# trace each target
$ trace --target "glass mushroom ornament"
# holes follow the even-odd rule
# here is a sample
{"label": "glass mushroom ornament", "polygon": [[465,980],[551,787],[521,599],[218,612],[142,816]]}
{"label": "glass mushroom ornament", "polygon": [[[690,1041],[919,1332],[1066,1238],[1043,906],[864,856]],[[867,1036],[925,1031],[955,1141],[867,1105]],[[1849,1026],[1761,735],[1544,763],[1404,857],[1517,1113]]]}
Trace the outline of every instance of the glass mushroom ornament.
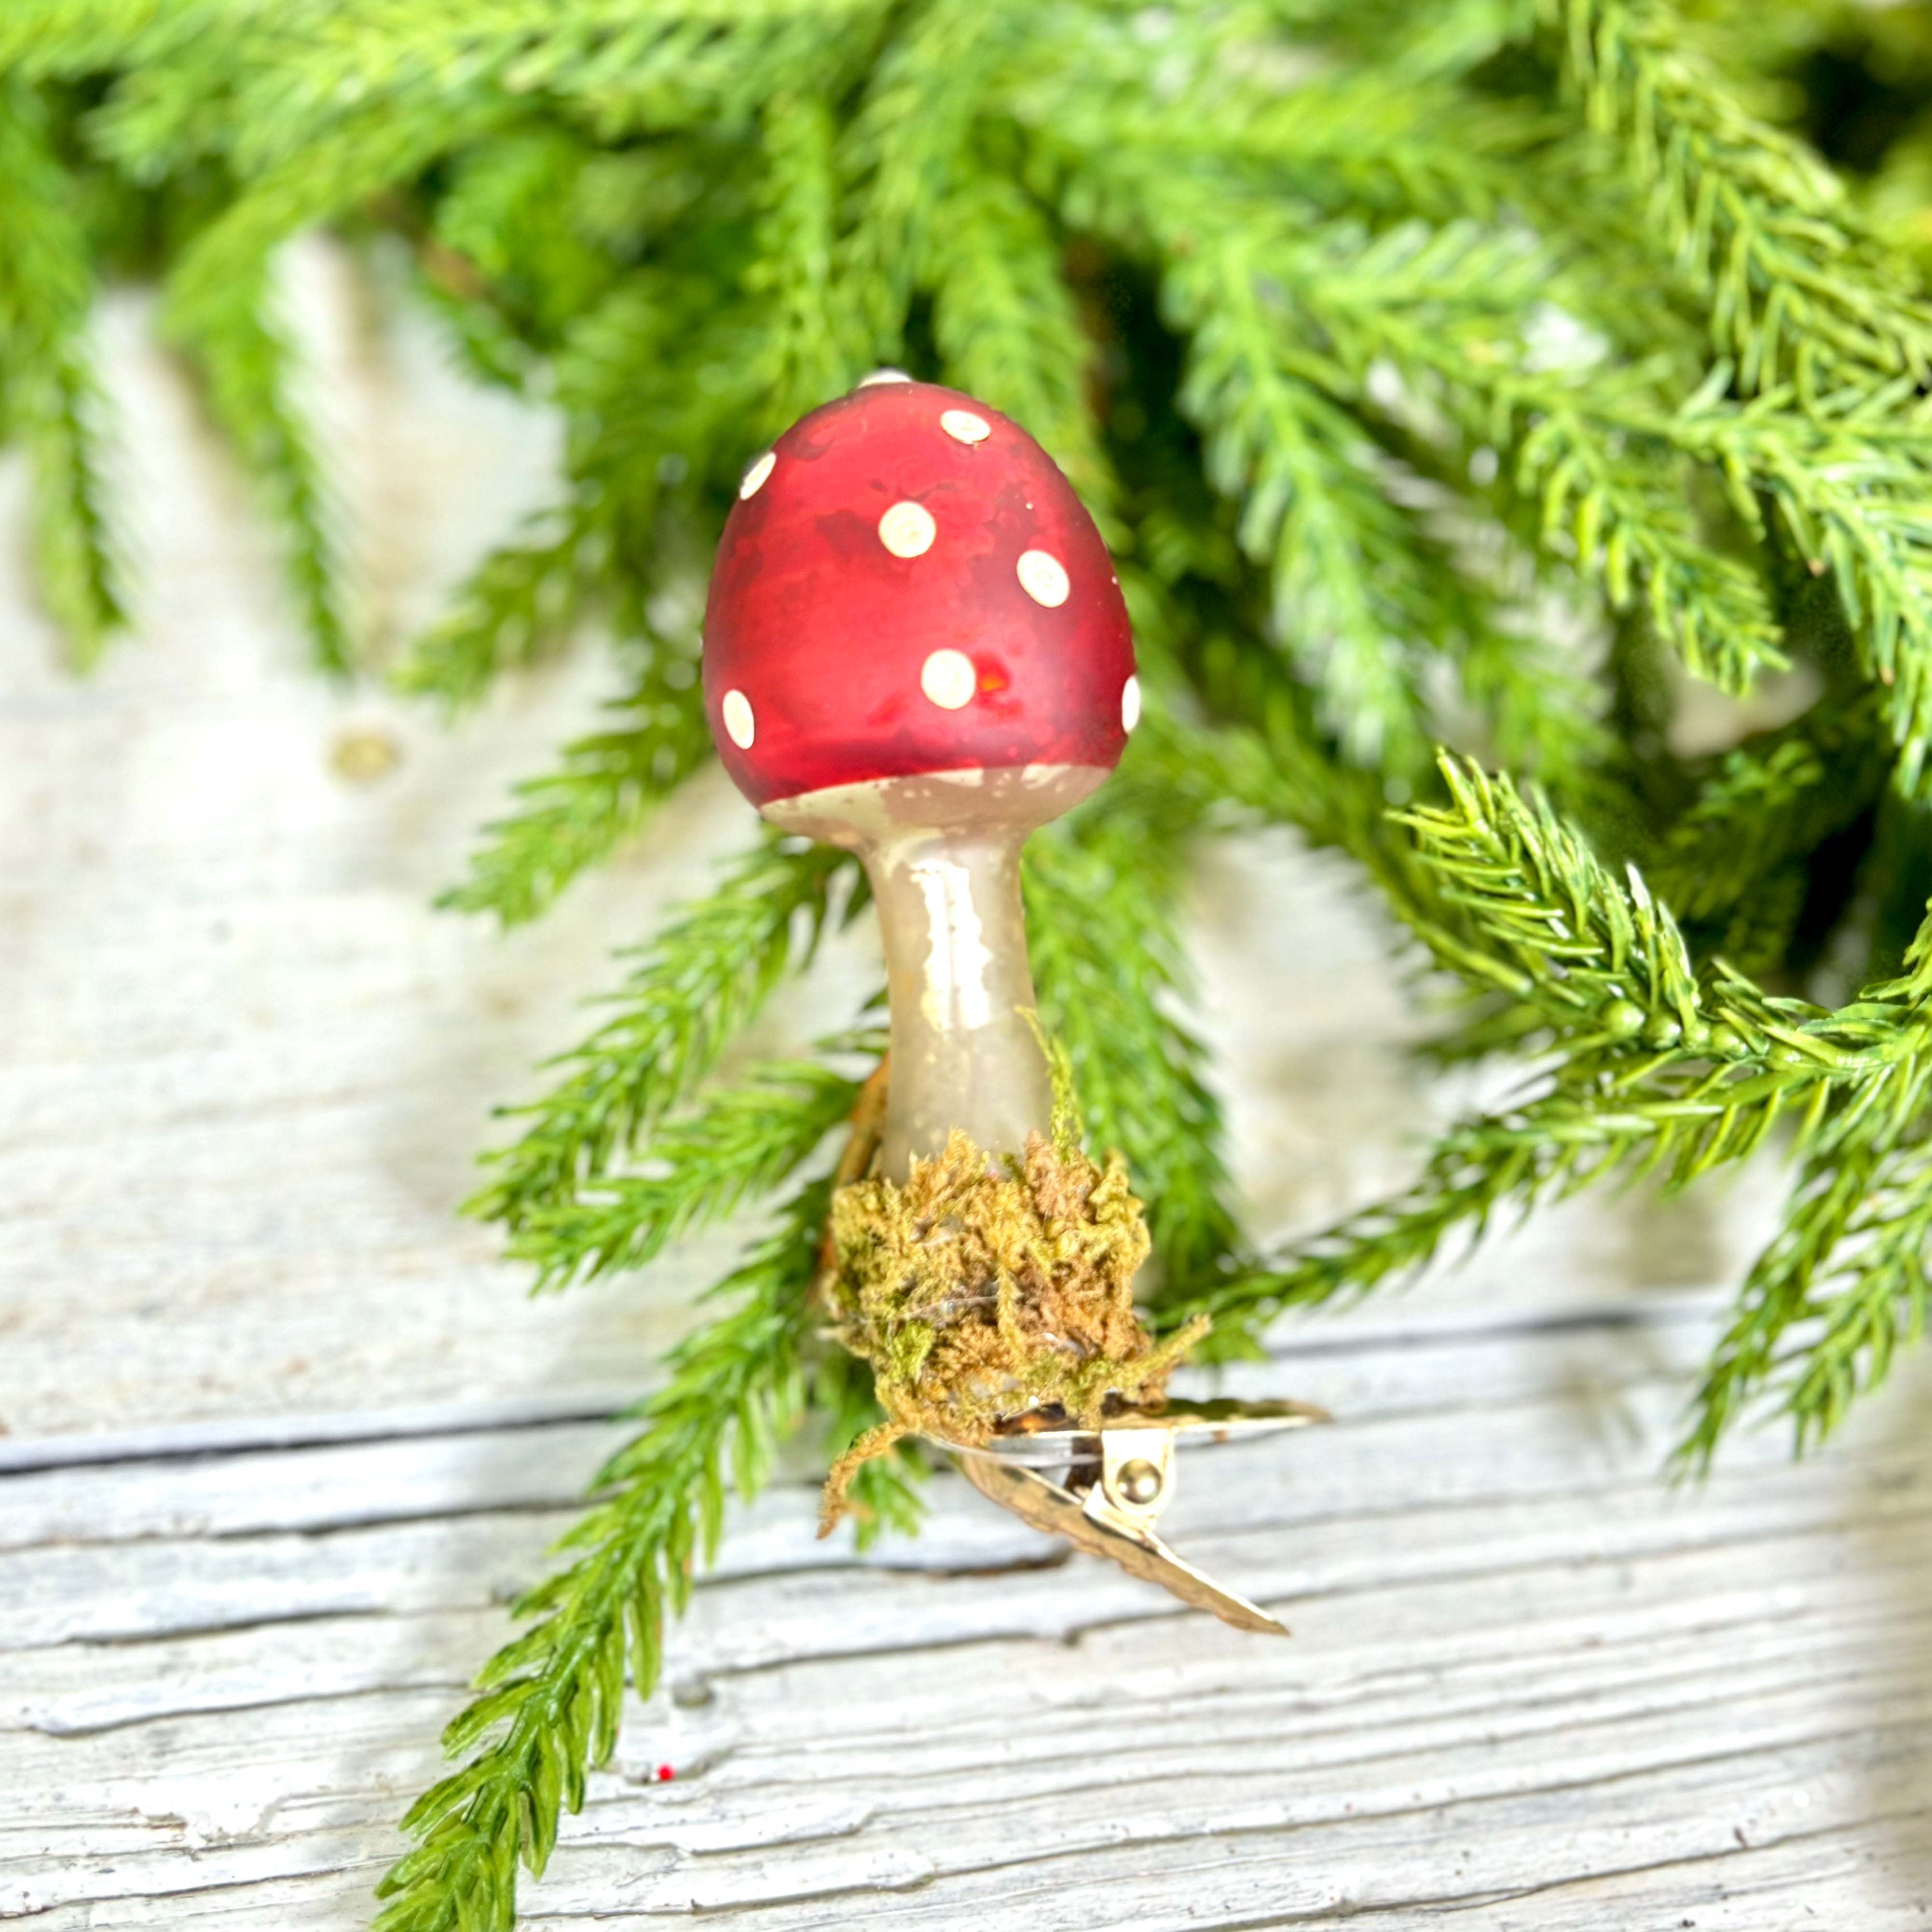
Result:
{"label": "glass mushroom ornament", "polygon": [[1088,797],[1117,764],[1141,708],[1130,622],[1109,556],[1092,521],[1050,457],[1014,422],[962,393],[894,376],[868,382],[800,420],[747,470],[718,551],[704,623],[704,679],[707,712],[726,770],[769,821],[853,850],[865,866],[880,921],[888,982],[890,1047],[884,1120],[868,1167],[833,1196],[828,1295],[842,1341],[871,1362],[887,1419],[834,1468],[827,1519],[836,1518],[850,1468],[902,1435],[922,1434],[956,1453],[970,1480],[1003,1503],[1248,1628],[1279,1630],[1271,1618],[1185,1565],[1154,1533],[1174,1483],[1171,1446],[1178,1432],[1225,1435],[1315,1419],[1302,1405],[1207,1410],[1164,1400],[1166,1378],[1205,1322],[1155,1342],[1134,1316],[1130,1285],[1148,1244],[1119,1157],[1096,1166],[1059,1120],[1027,957],[1018,860],[1027,836]]}

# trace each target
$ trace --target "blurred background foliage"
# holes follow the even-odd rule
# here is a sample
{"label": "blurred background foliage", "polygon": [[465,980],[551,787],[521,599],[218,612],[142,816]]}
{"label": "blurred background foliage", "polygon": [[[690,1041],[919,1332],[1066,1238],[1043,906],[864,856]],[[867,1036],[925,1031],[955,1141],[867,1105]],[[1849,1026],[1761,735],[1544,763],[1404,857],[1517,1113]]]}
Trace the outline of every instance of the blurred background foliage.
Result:
{"label": "blurred background foliage", "polygon": [[[605,725],[524,786],[449,902],[508,924],[532,918],[711,757],[697,679],[704,573],[742,468],[787,422],[884,363],[959,386],[1018,418],[1062,463],[1113,546],[1135,619],[1148,710],[1115,782],[1029,848],[1027,901],[1043,1014],[1072,1058],[1092,1140],[1128,1154],[1156,1241],[1148,1299],[1163,1325],[1212,1312],[1215,1348],[1239,1353],[1279,1307],[1366,1290],[1516,1210],[1612,1175],[1684,1183],[1772,1142],[1795,1166],[1784,1222],[1743,1285],[1684,1434],[1694,1465],[1753,1402],[1816,1442],[1923,1327],[1932,1208],[1932,9],[1813,0],[11,0],[0,12],[0,430],[31,464],[39,584],[84,668],[140,608],[106,477],[116,428],[89,346],[100,290],[139,281],[279,523],[292,595],[326,675],[387,680],[455,712],[597,620],[623,688]],[[548,1286],[638,1268],[700,1222],[792,1190],[604,1475],[602,1497],[448,1742],[466,1762],[411,1814],[422,1840],[388,1880],[390,1932],[508,1924],[518,1859],[536,1870],[613,1733],[626,1677],[642,1690],[731,1478],[748,1487],[808,1405],[847,1440],[875,1414],[862,1376],[812,1340],[826,1153],[880,1046],[866,1030],[721,1086],[718,1058],[768,993],[863,902],[844,856],[768,838],[629,956],[605,1020],[517,1121],[474,1202]],[[1434,1150],[1413,1190],[1274,1254],[1244,1234],[1229,1186],[1213,1070],[1188,1026],[1181,902],[1191,838],[1277,823],[1348,854],[1386,904],[1397,940],[1460,997],[1435,1052],[1514,1070]],[[320,225],[432,311],[473,375],[556,408],[566,430],[556,500],[484,558],[428,632],[401,646],[359,634],[326,451],[309,423],[280,250]],[[865,1472],[874,1524],[914,1520],[917,1464],[904,1457]]]}

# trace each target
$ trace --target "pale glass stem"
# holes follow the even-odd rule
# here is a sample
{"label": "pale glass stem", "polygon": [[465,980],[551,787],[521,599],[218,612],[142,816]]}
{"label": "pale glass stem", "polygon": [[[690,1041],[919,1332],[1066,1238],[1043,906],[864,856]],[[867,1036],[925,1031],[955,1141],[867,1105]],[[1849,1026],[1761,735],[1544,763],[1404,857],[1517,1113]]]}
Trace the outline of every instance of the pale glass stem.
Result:
{"label": "pale glass stem", "polygon": [[886,1116],[878,1172],[903,1183],[913,1158],[940,1153],[952,1129],[963,1129],[990,1157],[1022,1151],[1030,1133],[1051,1130],[1052,1083],[1044,1051],[1030,1018],[1034,1006],[1022,904],[1018,857],[1028,832],[1071,808],[1106,778],[1103,767],[1036,765],[864,781],[772,800],[760,808],[774,824],[850,849],[864,862],[878,908],[889,980],[891,1058]]}
{"label": "pale glass stem", "polygon": [[1052,1102],[1047,1060],[1030,1018],[1036,1001],[1027,956],[1018,864],[1024,828],[993,826],[976,832],[934,832],[860,848],[880,914],[890,1007],[891,1068],[879,1171],[903,1181],[912,1158],[938,1153],[953,1128],[964,1130],[988,1156],[1021,1151],[1030,1133],[1048,1129]]}

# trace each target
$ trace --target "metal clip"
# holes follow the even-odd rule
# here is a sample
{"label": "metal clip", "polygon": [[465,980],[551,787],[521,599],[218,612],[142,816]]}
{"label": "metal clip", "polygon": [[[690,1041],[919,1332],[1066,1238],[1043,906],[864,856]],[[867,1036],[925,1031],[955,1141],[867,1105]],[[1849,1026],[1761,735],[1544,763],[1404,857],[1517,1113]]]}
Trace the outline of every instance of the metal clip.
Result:
{"label": "metal clip", "polygon": [[[1182,1600],[1243,1629],[1286,1636],[1287,1629],[1252,1603],[1218,1584],[1172,1550],[1156,1533],[1155,1523],[1174,1492],[1176,1442],[1184,1436],[1220,1442],[1328,1421],[1328,1412],[1312,1405],[1287,1401],[1252,1404],[1170,1400],[1156,1411],[1124,1408],[1094,1430],[1056,1425],[1053,1418],[1029,1413],[983,1444],[968,1445],[936,1437],[930,1438],[956,1457],[963,1474],[981,1492],[1042,1531],[1064,1534],[1084,1551],[1108,1558],[1138,1577],[1160,1584]],[[1042,1472],[1060,1472],[1057,1481]]]}

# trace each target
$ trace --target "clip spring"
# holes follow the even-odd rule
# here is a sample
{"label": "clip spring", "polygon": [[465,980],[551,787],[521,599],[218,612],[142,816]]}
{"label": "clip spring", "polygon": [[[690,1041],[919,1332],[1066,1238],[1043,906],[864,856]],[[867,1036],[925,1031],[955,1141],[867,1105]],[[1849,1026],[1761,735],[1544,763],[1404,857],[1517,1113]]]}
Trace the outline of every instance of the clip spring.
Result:
{"label": "clip spring", "polygon": [[[1178,1471],[1174,1448],[1184,1437],[1221,1442],[1328,1421],[1328,1412],[1312,1405],[1286,1401],[1251,1404],[1168,1400],[1157,1412],[1126,1408],[1094,1429],[1054,1426],[1031,1415],[1018,1418],[1009,1432],[978,1445],[928,1438],[956,1457],[964,1475],[981,1492],[1042,1531],[1063,1534],[1082,1550],[1111,1559],[1138,1578],[1160,1584],[1179,1598],[1242,1629],[1286,1636],[1286,1628],[1247,1599],[1223,1587],[1173,1551],[1156,1532],[1156,1520],[1173,1496]],[[1060,1471],[1058,1481],[1043,1472]]]}

